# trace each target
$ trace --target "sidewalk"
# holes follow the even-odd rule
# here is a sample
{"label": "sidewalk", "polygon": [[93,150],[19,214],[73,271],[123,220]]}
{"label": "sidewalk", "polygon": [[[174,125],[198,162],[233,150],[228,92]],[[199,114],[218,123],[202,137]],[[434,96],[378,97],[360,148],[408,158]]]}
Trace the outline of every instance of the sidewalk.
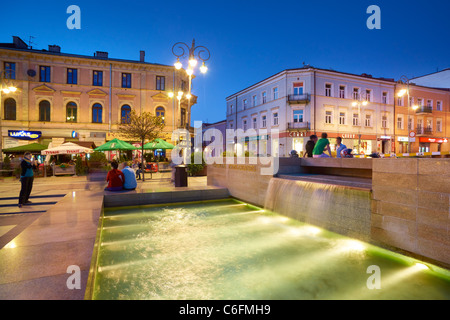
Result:
{"label": "sidewalk", "polygon": [[[35,178],[31,197],[32,205],[17,208],[17,199],[20,189],[20,181],[9,178],[0,181],[0,299],[84,299],[86,285],[100,216],[102,211],[106,182],[100,181],[88,181],[87,177],[59,177]],[[152,180],[138,181],[137,192],[142,193],[164,191],[177,191],[170,180],[158,174],[154,174]],[[68,289],[66,282],[71,275],[67,268],[74,265],[79,266],[81,273],[81,289]],[[197,189],[207,188],[206,177],[188,177],[188,188]]]}

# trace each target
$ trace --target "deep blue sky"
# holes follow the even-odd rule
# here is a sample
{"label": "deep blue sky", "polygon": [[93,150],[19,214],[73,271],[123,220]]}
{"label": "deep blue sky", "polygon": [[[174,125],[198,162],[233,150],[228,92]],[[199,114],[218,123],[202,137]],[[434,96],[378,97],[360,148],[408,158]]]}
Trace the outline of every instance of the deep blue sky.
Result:
{"label": "deep blue sky", "polygon": [[[27,41],[33,35],[35,49],[47,49],[48,44],[59,44],[62,48],[62,52],[91,55],[96,51],[108,51],[110,57],[139,60],[139,50],[146,50],[146,61],[172,65],[175,59],[171,51],[173,44],[179,41],[190,43],[194,37],[197,45],[207,46],[211,52],[208,73],[195,78],[193,93],[199,96],[198,103],[193,109],[192,119],[213,122],[225,119],[225,97],[284,69],[301,67],[303,62],[321,68],[328,68],[357,74],[366,73],[376,76],[398,79],[402,74],[410,77],[422,75],[450,67],[450,0],[409,1],[401,0],[322,0],[318,1],[288,0],[268,1],[264,0],[154,1],[84,1],[78,0],[60,1],[1,1],[0,42],[10,42],[14,34]],[[367,6],[377,4],[381,9],[381,30],[369,30],[366,26]],[[66,28],[67,7],[74,4],[81,8],[81,30],[70,30]]]}

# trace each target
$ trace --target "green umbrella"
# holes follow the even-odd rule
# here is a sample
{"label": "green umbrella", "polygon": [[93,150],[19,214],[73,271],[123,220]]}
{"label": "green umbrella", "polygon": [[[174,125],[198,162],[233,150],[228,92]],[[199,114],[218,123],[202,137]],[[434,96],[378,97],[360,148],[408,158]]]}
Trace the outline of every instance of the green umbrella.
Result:
{"label": "green umbrella", "polygon": [[104,151],[123,150],[137,150],[138,148],[124,141],[123,141],[116,138],[94,149],[94,151]]}
{"label": "green umbrella", "polygon": [[48,147],[38,143],[31,143],[31,144],[19,146],[6,149],[3,149],[3,152],[6,153],[26,153],[24,152],[39,153],[39,155],[41,151],[47,149],[47,148]]}
{"label": "green umbrella", "polygon": [[170,143],[163,140],[163,139],[158,138],[144,145],[144,149],[148,150],[165,149],[173,149],[174,147],[174,145],[170,144]]}

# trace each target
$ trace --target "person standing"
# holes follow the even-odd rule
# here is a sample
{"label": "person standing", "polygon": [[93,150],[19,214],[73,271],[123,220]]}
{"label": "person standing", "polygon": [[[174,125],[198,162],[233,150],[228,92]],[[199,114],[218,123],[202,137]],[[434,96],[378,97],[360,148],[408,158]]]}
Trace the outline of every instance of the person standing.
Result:
{"label": "person standing", "polygon": [[336,142],[337,140],[337,144],[336,153],[337,151],[336,157],[338,158],[342,158],[343,155],[340,153],[348,148],[343,144],[342,143],[342,139],[341,137],[337,137]]}
{"label": "person standing", "polygon": [[310,136],[310,140],[307,141],[305,148],[305,152],[303,156],[304,157],[313,157],[313,150],[317,141],[317,136],[313,134],[313,135]]}
{"label": "person standing", "polygon": [[130,169],[129,163],[124,163],[124,167],[122,170],[125,180],[123,185],[123,189],[126,190],[135,190],[137,186],[137,182],[135,173],[133,169],[131,167]]}
{"label": "person standing", "polygon": [[21,175],[20,179],[21,183],[21,188],[19,196],[19,201],[18,206],[19,208],[27,204],[31,204],[31,201],[29,201],[29,197],[31,193],[33,185],[34,176],[34,172],[33,172],[36,168],[34,161],[30,152],[24,153],[24,157],[21,163]]}
{"label": "person standing", "polygon": [[[331,152],[329,140],[327,138],[327,133],[322,133],[321,137],[315,145],[314,149],[313,150],[313,156],[314,158],[318,158],[325,157],[325,158],[332,157]],[[329,155],[325,154],[325,150],[327,150]]]}

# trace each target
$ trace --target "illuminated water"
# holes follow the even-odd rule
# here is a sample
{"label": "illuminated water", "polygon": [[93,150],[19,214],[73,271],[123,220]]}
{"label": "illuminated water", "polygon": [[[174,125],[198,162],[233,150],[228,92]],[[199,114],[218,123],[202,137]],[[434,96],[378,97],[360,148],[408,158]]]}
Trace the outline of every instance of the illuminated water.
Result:
{"label": "illuminated water", "polygon": [[[98,299],[450,299],[450,279],[447,274],[441,275],[429,269],[420,268],[415,260],[278,215],[232,200],[217,201],[187,204],[117,209],[106,209],[102,229],[93,298]],[[369,279],[372,273],[367,273],[369,266],[379,266],[381,289],[368,289],[367,284],[377,284]],[[434,270],[443,271],[431,265]]]}

